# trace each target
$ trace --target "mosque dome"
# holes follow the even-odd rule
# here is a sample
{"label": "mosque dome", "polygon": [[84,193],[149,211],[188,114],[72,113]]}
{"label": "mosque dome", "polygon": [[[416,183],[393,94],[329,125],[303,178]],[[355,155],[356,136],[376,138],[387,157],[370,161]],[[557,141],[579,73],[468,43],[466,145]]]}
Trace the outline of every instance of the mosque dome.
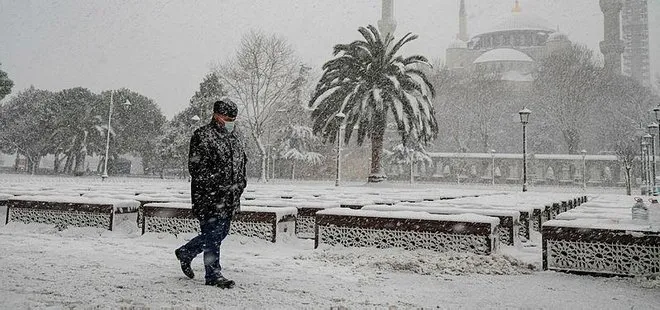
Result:
{"label": "mosque dome", "polygon": [[548,36],[555,32],[543,18],[524,12],[521,8],[517,0],[511,13],[502,21],[484,32],[472,37],[467,46],[472,49],[484,50],[503,47],[533,47],[544,46]]}
{"label": "mosque dome", "polygon": [[520,51],[514,49],[506,48],[497,48],[484,53],[474,60],[473,64],[480,64],[494,62],[521,62],[532,63],[535,61],[526,54]]}
{"label": "mosque dome", "polygon": [[552,32],[553,30],[549,27],[547,22],[539,17],[534,15],[523,12],[514,12],[501,22],[489,30],[488,33],[498,32],[519,31],[545,31]]}
{"label": "mosque dome", "polygon": [[555,33],[550,34],[547,40],[548,42],[559,41],[570,41],[568,38],[568,36],[558,31],[554,32]]}
{"label": "mosque dome", "polygon": [[467,49],[467,42],[463,41],[459,39],[456,39],[450,43],[448,47],[450,49]]}

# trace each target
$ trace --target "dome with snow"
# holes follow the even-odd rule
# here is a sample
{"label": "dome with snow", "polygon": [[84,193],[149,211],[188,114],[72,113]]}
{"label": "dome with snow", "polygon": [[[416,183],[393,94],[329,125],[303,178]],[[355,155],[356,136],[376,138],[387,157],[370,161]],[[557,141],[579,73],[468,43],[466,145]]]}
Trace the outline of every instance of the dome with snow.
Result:
{"label": "dome with snow", "polygon": [[499,32],[518,31],[532,31],[553,32],[553,30],[549,27],[547,22],[541,18],[537,16],[523,12],[514,12],[512,15],[508,16],[505,20],[498,24],[494,27],[490,29],[487,33]]}
{"label": "dome with snow", "polygon": [[467,49],[467,42],[465,42],[459,39],[456,39],[449,44],[448,48],[451,49]]}
{"label": "dome with snow", "polygon": [[479,56],[473,63],[476,64],[494,62],[534,62],[534,60],[530,57],[524,53],[514,49],[506,48],[500,48],[491,50]]}
{"label": "dome with snow", "polygon": [[484,53],[474,60],[473,67],[477,69],[485,69],[503,74],[510,71],[518,74],[514,77],[512,72],[507,75],[503,75],[502,78],[509,81],[527,81],[529,75],[534,69],[536,62],[528,55],[520,51],[509,48],[498,48]]}
{"label": "dome with snow", "polygon": [[547,40],[548,42],[555,41],[569,41],[568,36],[558,31],[549,35],[548,39]]}
{"label": "dome with snow", "polygon": [[535,47],[544,46],[550,34],[556,32],[549,27],[549,23],[537,16],[522,11],[518,2],[516,2],[511,14],[502,21],[486,31],[471,38],[467,45],[471,49],[483,50],[504,47]]}

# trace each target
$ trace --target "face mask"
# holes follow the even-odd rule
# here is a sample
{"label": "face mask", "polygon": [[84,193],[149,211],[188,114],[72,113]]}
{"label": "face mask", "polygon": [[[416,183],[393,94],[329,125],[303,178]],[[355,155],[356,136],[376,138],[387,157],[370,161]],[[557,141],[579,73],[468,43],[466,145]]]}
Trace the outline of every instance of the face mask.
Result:
{"label": "face mask", "polygon": [[231,121],[233,122],[225,121],[224,123],[224,127],[229,133],[233,132],[234,128],[234,124],[235,122]]}

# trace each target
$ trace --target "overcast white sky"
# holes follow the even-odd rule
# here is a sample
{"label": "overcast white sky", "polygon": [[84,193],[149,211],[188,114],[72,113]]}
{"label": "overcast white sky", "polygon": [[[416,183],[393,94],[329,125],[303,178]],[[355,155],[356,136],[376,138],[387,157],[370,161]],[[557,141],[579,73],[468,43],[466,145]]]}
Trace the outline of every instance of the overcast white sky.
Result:
{"label": "overcast white sky", "polygon": [[[330,57],[333,45],[359,39],[358,27],[376,23],[380,16],[380,0],[166,0],[162,1],[94,0],[0,0],[0,66],[15,83],[13,94],[30,86],[56,91],[66,88],[81,86],[97,91],[126,87],[154,99],[168,118],[184,108],[213,63],[231,57],[243,33],[253,28],[279,34],[287,39],[305,62],[317,69]],[[395,0],[395,17],[398,24],[396,33],[413,32],[420,35],[419,39],[403,50],[403,54],[420,53],[431,59],[444,58],[445,48],[458,31],[457,13],[459,0]],[[602,15],[597,0],[520,0],[523,10],[542,17],[574,40],[583,43],[596,50],[603,37]],[[475,34],[495,24],[510,13],[514,0],[467,0],[470,33]],[[651,57],[656,72],[660,71],[660,38],[660,18],[660,0],[649,0],[651,36]]]}

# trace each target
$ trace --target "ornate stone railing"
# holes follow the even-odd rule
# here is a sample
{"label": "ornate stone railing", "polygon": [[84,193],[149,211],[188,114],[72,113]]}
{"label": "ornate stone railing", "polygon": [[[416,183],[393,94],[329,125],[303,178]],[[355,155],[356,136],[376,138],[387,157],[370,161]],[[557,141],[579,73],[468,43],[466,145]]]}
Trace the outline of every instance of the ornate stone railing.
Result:
{"label": "ornate stone railing", "polygon": [[298,238],[311,239],[315,237],[315,215],[317,211],[326,209],[340,207],[339,203],[324,201],[317,201],[289,200],[287,197],[285,201],[279,200],[273,200],[257,199],[246,201],[241,205],[248,206],[257,206],[274,208],[291,207],[295,207],[297,210],[297,214],[295,224],[295,233]]}
{"label": "ornate stone railing", "polygon": [[393,212],[358,210],[342,208],[335,208],[316,212],[316,227],[315,248],[322,244],[335,245],[339,244],[349,247],[370,247],[385,248],[396,247],[410,250],[419,249],[426,249],[438,251],[446,251],[469,252],[486,255],[495,251],[499,246],[498,226],[499,222],[497,218],[475,215],[434,215],[422,212],[413,212],[409,211]]}
{"label": "ornate stone railing", "polygon": [[601,219],[552,220],[543,224],[543,239],[542,243],[543,251],[543,269],[580,273],[627,276],[648,275],[660,272],[660,232],[651,230],[648,225],[638,225],[629,220]]}
{"label": "ornate stone railing", "polygon": [[79,197],[21,196],[8,198],[6,203],[7,207],[6,223],[13,222],[54,224],[60,231],[70,226],[83,227],[97,227],[112,230],[120,223],[126,221],[136,221],[139,202],[132,200],[94,199]]}
{"label": "ornate stone railing", "polygon": [[[293,235],[297,212],[296,208],[289,207],[275,208],[248,206],[242,206],[240,211],[231,222],[230,234],[239,234],[250,237],[255,237],[273,242],[286,235]],[[143,206],[143,212],[142,233],[151,232],[163,232],[175,234],[188,233],[200,233],[199,222],[192,213],[191,204],[187,203],[150,203]]]}
{"label": "ornate stone railing", "polygon": [[500,243],[507,245],[513,245],[518,238],[518,234],[520,223],[520,219],[521,215],[519,211],[509,210],[479,209],[463,207],[432,206],[424,205],[423,206],[410,204],[411,205],[403,204],[402,205],[386,206],[380,206],[376,205],[364,206],[362,210],[386,211],[397,212],[404,211],[425,212],[430,214],[447,215],[470,214],[476,214],[484,216],[495,217],[499,219],[498,234]]}

